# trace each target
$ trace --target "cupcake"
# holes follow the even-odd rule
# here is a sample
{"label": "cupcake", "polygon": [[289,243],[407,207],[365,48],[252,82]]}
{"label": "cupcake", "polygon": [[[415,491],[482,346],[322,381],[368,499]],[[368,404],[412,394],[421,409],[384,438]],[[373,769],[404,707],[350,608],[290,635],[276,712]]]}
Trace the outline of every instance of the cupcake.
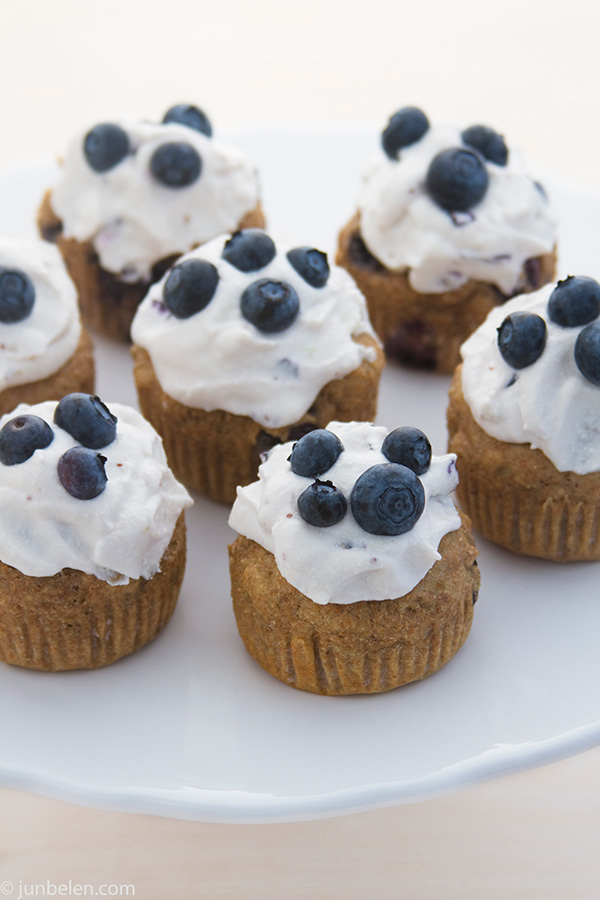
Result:
{"label": "cupcake", "polygon": [[71,391],[93,392],[95,375],[92,342],[81,324],[75,287],[67,273],[58,250],[47,242],[0,239],[0,415],[10,411],[20,402],[34,403],[60,397]]}
{"label": "cupcake", "polygon": [[96,397],[75,392],[60,400],[20,406],[0,420],[0,602],[0,659],[10,664],[46,671],[101,667],[135,651],[154,638],[170,618],[179,593],[185,565],[185,526],[183,510],[192,503],[187,493],[169,471],[159,437],[134,409],[114,403],[108,408]]}
{"label": "cupcake", "polygon": [[228,523],[239,535],[229,549],[233,606],[240,635],[249,653],[268,673],[296,688],[329,695],[383,692],[428,676],[444,666],[464,643],[470,630],[480,579],[468,519],[461,517],[449,496],[457,481],[454,455],[433,457],[426,435],[414,428],[399,428],[393,431],[367,423],[334,423],[293,443],[274,447],[260,467],[258,481],[239,489]]}
{"label": "cupcake", "polygon": [[184,256],[161,281],[151,287],[132,323],[134,373],[141,410],[163,438],[168,459],[177,477],[191,488],[217,501],[233,503],[237,486],[255,480],[261,454],[275,444],[295,439],[333,419],[374,418],[383,354],[369,322],[364,298],[346,271],[329,265],[326,254],[313,248],[284,246],[259,229],[246,229],[230,237],[222,236]]}
{"label": "cupcake", "polygon": [[106,336],[128,340],[131,320],[150,283],[158,279],[178,256],[222,233],[243,227],[264,225],[255,170],[240,152],[213,140],[211,127],[205,115],[197,107],[180,105],[169,110],[161,124],[122,119],[95,125],[74,138],[62,163],[56,185],[45,195],[37,218],[42,237],[56,241],[79,291],[84,322]]}
{"label": "cupcake", "polygon": [[457,455],[461,480],[458,491],[460,503],[481,535],[516,553],[559,561],[600,560],[600,286],[592,277],[571,277],[510,301],[503,307],[492,311],[482,326],[462,346],[463,361],[453,380],[448,411],[449,449]]}
{"label": "cupcake", "polygon": [[512,296],[541,287],[555,276],[556,225],[543,187],[528,175],[521,158],[491,127],[477,125],[463,131],[451,125],[432,126],[421,110],[407,107],[394,114],[382,135],[380,150],[365,173],[356,213],[340,234],[336,261],[350,272],[367,298],[371,319],[390,357],[407,364],[450,374],[458,362],[460,345],[494,308]]}

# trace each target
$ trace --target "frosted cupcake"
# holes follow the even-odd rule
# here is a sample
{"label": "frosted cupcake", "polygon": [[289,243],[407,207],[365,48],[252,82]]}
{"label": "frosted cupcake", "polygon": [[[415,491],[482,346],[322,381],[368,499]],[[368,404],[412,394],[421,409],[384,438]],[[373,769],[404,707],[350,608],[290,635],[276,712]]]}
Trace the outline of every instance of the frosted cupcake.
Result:
{"label": "frosted cupcake", "polygon": [[75,286],[69,277],[57,249],[46,242],[0,239],[0,415],[11,410],[20,402],[33,403],[58,397],[70,391],[93,391],[95,374],[92,342],[81,325]]}
{"label": "frosted cupcake", "polygon": [[56,401],[21,406],[0,420],[0,598],[0,660],[39,671],[101,667],[135,651],[154,638],[170,618],[177,600],[185,566],[185,525],[183,511],[192,501],[170,473],[158,435],[134,409],[114,403],[107,408],[98,398],[76,392]]}
{"label": "frosted cupcake", "polygon": [[337,262],[348,269],[367,298],[371,318],[389,356],[412,365],[450,374],[459,360],[459,346],[485,318],[488,312],[514,295],[539,288],[554,277],[555,265],[556,224],[543,187],[530,177],[519,154],[493,129],[478,125],[463,130],[451,125],[432,126],[422,111],[411,107],[397,111],[382,134],[380,149],[364,175],[356,214],[340,233]]}
{"label": "frosted cupcake", "polygon": [[588,277],[571,277],[529,295],[518,297],[492,313],[462,347],[463,365],[458,368],[451,388],[448,414],[449,448],[457,454],[461,482],[458,489],[459,502],[473,520],[473,526],[486,537],[514,552],[560,561],[600,559],[600,284]]}
{"label": "frosted cupcake", "polygon": [[132,326],[134,372],[141,410],[163,437],[167,454],[176,476],[191,488],[215,500],[233,503],[236,486],[255,479],[261,453],[278,443],[297,438],[333,419],[374,418],[383,354],[369,322],[365,301],[348,273],[337,267],[330,268],[325,254],[313,248],[277,244],[263,230],[251,229],[220,237],[183,257],[160,282],[152,287],[137,313]]}
{"label": "frosted cupcake", "polygon": [[293,687],[322,694],[374,693],[389,690],[432,674],[449,661],[468,637],[479,586],[476,552],[467,518],[462,519],[449,495],[458,483],[454,455],[433,457],[426,435],[414,428],[385,429],[366,423],[334,423],[293,443],[272,448],[259,470],[259,480],[239,490],[230,515],[230,525],[240,535],[229,548],[234,611],[239,631],[248,651],[267,672]]}
{"label": "frosted cupcake", "polygon": [[56,241],[79,291],[83,318],[92,328],[111,337],[128,340],[131,320],[150,283],[158,279],[178,256],[222,233],[242,227],[264,224],[256,173],[241,152],[213,140],[210,122],[197,107],[180,105],[169,110],[160,124],[121,118],[96,125],[75,136],[60,167],[58,182],[45,196],[38,217],[39,230],[47,240]]}

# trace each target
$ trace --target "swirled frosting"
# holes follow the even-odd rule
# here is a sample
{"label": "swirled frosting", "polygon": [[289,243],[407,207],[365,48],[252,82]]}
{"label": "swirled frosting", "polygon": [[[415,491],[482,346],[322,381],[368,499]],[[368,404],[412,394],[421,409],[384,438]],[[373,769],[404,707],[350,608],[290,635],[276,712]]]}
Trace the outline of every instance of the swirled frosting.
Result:
{"label": "swirled frosting", "polygon": [[[279,427],[294,423],[307,411],[324,385],[353,371],[366,359],[374,360],[375,350],[355,342],[354,337],[366,334],[376,340],[369,321],[364,297],[346,271],[333,265],[327,283],[318,289],[307,283],[290,264],[286,254],[290,248],[279,243],[273,260],[258,271],[243,273],[221,257],[227,236],[221,236],[179,259],[179,264],[191,259],[207,260],[217,268],[219,279],[214,296],[205,308],[189,318],[180,319],[169,313],[164,302],[164,289],[169,273],[152,287],[136,313],[131,330],[133,342],[148,351],[159,383],[167,394],[185,405],[209,411],[219,409],[238,415],[245,415],[266,426]],[[240,299],[245,289],[260,279],[283,281],[296,289],[300,303],[299,315],[290,327],[277,334],[263,333],[241,314]]]}
{"label": "swirled frosting", "polygon": [[35,299],[30,314],[20,321],[8,323],[0,321],[0,390],[46,378],[60,369],[75,352],[81,335],[81,328],[76,289],[66,271],[61,255],[55,246],[43,241],[1,239],[0,244],[0,269],[19,269],[30,277],[35,291]]}
{"label": "swirled frosting", "polygon": [[48,447],[36,450],[26,462],[13,465],[0,464],[0,560],[30,576],[51,576],[68,567],[87,573],[115,585],[128,583],[129,579],[150,578],[157,572],[181,511],[192,503],[186,491],[174,478],[168,466],[160,438],[136,410],[116,403],[109,407],[118,420],[115,440],[99,452],[105,457],[106,489],[92,500],[76,499],[63,487],[57,473],[57,462],[68,449],[78,445],[73,437],[53,422],[55,402],[49,401],[33,406],[22,404],[13,412],[0,419],[0,428],[17,415],[31,414],[41,417],[52,427],[55,436]]}
{"label": "swirled frosting", "polygon": [[[450,495],[458,483],[454,454],[433,457],[429,468],[420,478],[425,494],[425,507],[421,517],[410,531],[396,536],[370,534],[363,530],[354,518],[349,505],[344,519],[328,528],[314,527],[303,520],[297,511],[298,498],[313,480],[293,473],[289,461],[293,442],[272,448],[259,469],[259,480],[246,487],[240,487],[228,522],[234,530],[259,544],[273,554],[282,575],[291,585],[318,604],[341,603],[398,598],[407,594],[421,581],[440,556],[438,549],[442,536],[460,527],[460,519]],[[322,478],[330,481],[349,499],[354,485],[359,476],[372,466],[388,462],[380,450],[388,429],[367,423],[334,423],[328,426],[342,441],[345,450]]]}
{"label": "swirled frosting", "polygon": [[[234,230],[245,215],[256,207],[259,197],[256,172],[241,152],[220,143],[200,132],[177,123],[156,124],[119,118],[114,120],[129,135],[130,151],[120,163],[108,171],[98,173],[89,166],[83,151],[86,130],[72,140],[61,167],[58,181],[51,194],[51,206],[62,222],[64,237],[93,244],[103,268],[126,282],[149,280],[152,267],[158,261],[175,254],[181,254],[223,232]],[[153,178],[150,171],[150,162],[155,149],[168,142],[182,142],[192,145],[200,155],[202,167],[200,177],[190,186],[170,188]]]}
{"label": "swirled frosting", "polygon": [[[585,474],[600,470],[600,388],[584,378],[577,368],[574,358],[574,343],[582,327],[564,327],[554,323],[547,313],[548,300],[556,285],[552,283],[533,293],[519,296],[491,311],[486,320],[462,346],[461,353],[463,358],[462,385],[464,396],[478,425],[493,438],[511,443],[524,443],[542,451],[558,470]],[[540,359],[517,372],[504,360],[498,347],[497,332],[505,317],[519,311],[537,314],[545,320],[547,329],[546,344]]]}
{"label": "swirled frosting", "polygon": [[402,149],[398,160],[391,159],[381,149],[365,172],[359,202],[361,236],[372,255],[389,270],[408,272],[408,280],[413,289],[422,293],[438,293],[455,289],[472,279],[494,284],[507,296],[519,289],[525,261],[552,251],[556,241],[555,220],[544,193],[528,174],[518,153],[511,148],[506,166],[486,162],[489,184],[483,200],[467,212],[449,213],[436,204],[426,192],[425,181],[430,162],[440,152],[448,148],[462,146],[460,129],[449,124],[430,127],[419,141]]}

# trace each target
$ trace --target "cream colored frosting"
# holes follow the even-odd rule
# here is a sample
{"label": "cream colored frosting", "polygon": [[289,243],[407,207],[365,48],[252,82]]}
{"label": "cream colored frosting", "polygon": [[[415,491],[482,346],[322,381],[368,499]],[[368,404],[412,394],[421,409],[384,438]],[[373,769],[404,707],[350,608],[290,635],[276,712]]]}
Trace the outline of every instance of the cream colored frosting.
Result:
{"label": "cream colored frosting", "polygon": [[[221,258],[227,236],[221,236],[178,260],[201,259],[210,261],[218,269],[219,281],[215,294],[206,308],[187,319],[178,319],[167,311],[162,301],[167,275],[152,287],[136,313],[131,330],[133,342],[148,350],[159,383],[167,394],[185,405],[210,411],[218,408],[237,415],[245,415],[266,426],[278,427],[294,423],[308,410],[324,385],[353,371],[366,359],[373,360],[376,352],[352,340],[363,333],[374,337],[363,295],[345,270],[332,265],[328,282],[321,288],[313,288],[297,273],[286,258],[289,247],[278,243],[276,256],[268,265],[255,272],[245,274]],[[294,323],[283,332],[272,334],[261,332],[241,315],[240,296],[251,283],[263,279],[285,281],[295,289],[300,299],[300,312]]]}
{"label": "cream colored frosting", "polygon": [[303,520],[297,510],[297,499],[313,480],[293,473],[288,459],[293,446],[293,442],[273,447],[260,467],[258,480],[247,487],[239,487],[228,523],[234,530],[259,544],[274,555],[281,575],[294,587],[318,604],[341,603],[397,598],[409,593],[424,577],[440,556],[438,549],[442,536],[461,527],[459,515],[449,495],[456,487],[458,480],[453,454],[433,458],[429,469],[420,477],[425,493],[425,509],[412,530],[397,536],[384,536],[367,533],[356,522],[350,508],[350,496],[357,478],[371,466],[387,462],[380,449],[388,429],[367,423],[333,423],[328,426],[340,439],[345,448],[333,466],[319,478],[332,482],[348,499],[348,509],[343,519],[335,525],[325,528],[314,527]]}
{"label": "cream colored frosting", "polygon": [[128,583],[129,579],[150,578],[157,572],[181,511],[193,503],[186,491],[174,478],[167,464],[161,440],[151,426],[132,408],[115,403],[107,404],[118,420],[115,440],[99,452],[105,457],[106,487],[100,495],[90,500],[80,500],[70,495],[62,485],[57,474],[57,464],[61,455],[78,444],[68,433],[52,423],[56,402],[51,401],[31,406],[22,404],[12,413],[0,419],[0,428],[17,415],[30,414],[40,416],[53,428],[54,437],[48,448],[36,450],[25,463],[7,466],[0,463],[0,560],[30,576],[51,576],[67,567],[82,571],[115,585]]}
{"label": "cream colored frosting", "polygon": [[439,293],[457,288],[471,279],[494,284],[507,296],[521,287],[520,281],[523,265],[527,259],[551,252],[556,242],[556,223],[547,200],[526,171],[521,156],[511,148],[506,167],[486,162],[489,183],[484,199],[469,211],[451,214],[439,207],[426,192],[425,181],[430,162],[443,149],[463,146],[459,128],[448,125],[432,126],[418,142],[401,150],[399,160],[392,160],[381,149],[365,173],[359,203],[361,235],[368,249],[387,269],[408,272],[408,279],[414,290],[423,293]]}
{"label": "cream colored frosting", "polygon": [[[83,150],[84,138],[89,128],[75,137],[68,150],[51,196],[51,205],[62,222],[64,236],[81,242],[91,241],[99,257],[102,267],[126,282],[149,280],[152,267],[158,261],[175,254],[181,254],[223,232],[235,230],[246,213],[255,208],[260,198],[256,173],[243,154],[191,128],[176,123],[156,124],[118,118],[113,121],[127,132],[132,150],[117,166],[99,174],[88,165]],[[193,146],[201,156],[202,168],[199,179],[187,187],[171,188],[158,182],[150,173],[150,160],[157,147],[168,142],[184,142]]]}
{"label": "cream colored frosting", "polygon": [[75,353],[81,334],[81,328],[76,289],[66,271],[61,255],[55,246],[44,241],[0,239],[0,267],[23,270],[34,284],[35,299],[31,314],[21,321],[7,324],[0,321],[0,390],[44,379],[59,370]]}
{"label": "cream colored frosting", "polygon": [[[574,343],[582,327],[563,327],[552,322],[547,313],[547,302],[556,284],[550,284],[533,293],[520,296],[491,311],[486,320],[461,347],[463,360],[462,383],[464,396],[478,425],[493,438],[511,443],[526,443],[542,451],[558,470],[586,474],[600,470],[600,387],[593,385],[578,371],[574,358]],[[507,315],[518,311],[535,313],[545,320],[547,328],[546,345],[540,358],[530,366],[516,371],[505,362],[498,349],[497,331]]]}

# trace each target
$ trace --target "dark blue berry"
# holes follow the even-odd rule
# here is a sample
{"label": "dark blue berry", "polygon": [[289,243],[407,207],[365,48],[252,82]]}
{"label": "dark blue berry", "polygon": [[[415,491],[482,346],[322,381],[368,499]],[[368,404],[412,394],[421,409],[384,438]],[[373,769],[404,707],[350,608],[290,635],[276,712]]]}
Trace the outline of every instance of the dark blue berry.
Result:
{"label": "dark blue berry", "polygon": [[391,462],[405,466],[412,470],[416,475],[420,475],[428,470],[431,460],[432,452],[430,443],[426,435],[415,427],[407,426],[397,428],[388,434],[382,444],[382,453]]}
{"label": "dark blue berry", "polygon": [[57,465],[58,476],[62,485],[72,497],[82,500],[89,500],[95,498],[103,492],[106,486],[107,478],[104,467],[105,457],[91,449],[83,447],[74,447],[65,452],[60,458]]}
{"label": "dark blue berry", "polygon": [[127,155],[130,149],[129,138],[125,130],[116,124],[106,123],[96,125],[85,135],[83,148],[84,154],[89,165],[93,170],[100,173],[108,171],[120,163]]}
{"label": "dark blue berry", "polygon": [[536,314],[524,312],[516,312],[507,316],[498,329],[498,345],[501,355],[509,366],[519,370],[531,365],[539,359],[545,347],[547,336],[547,328],[544,319]]}
{"label": "dark blue berry", "polygon": [[79,443],[88,448],[95,449],[100,449],[108,445],[115,439],[117,419],[97,396],[84,393],[72,393],[62,398],[55,409],[54,418],[55,424],[67,432]]}
{"label": "dark blue berry", "polygon": [[321,288],[327,283],[330,273],[329,265],[326,253],[310,247],[300,247],[290,250],[287,254],[287,259],[298,274],[311,286],[317,288]]}
{"label": "dark blue berry", "polygon": [[429,195],[436,204],[447,211],[466,211],[481,201],[486,192],[488,184],[488,175],[484,163],[476,153],[463,148],[451,148],[438,153],[431,162],[426,177],[426,185]]}
{"label": "dark blue berry", "polygon": [[54,435],[52,428],[41,418],[35,415],[25,414],[9,420],[0,431],[0,462],[8,466],[26,462],[36,450],[46,448],[53,441]]}
{"label": "dark blue berry", "polygon": [[163,123],[175,123],[184,125],[204,134],[210,138],[212,135],[212,127],[210,121],[204,112],[196,106],[185,104],[177,104],[170,108],[165,114],[163,118]]}
{"label": "dark blue berry", "polygon": [[568,276],[565,280],[559,281],[549,298],[548,305],[548,315],[553,322],[564,327],[574,327],[588,324],[598,317],[600,313],[600,284],[591,277],[583,276]]}
{"label": "dark blue berry", "polygon": [[299,299],[297,293],[291,285],[285,282],[262,279],[251,284],[243,293],[241,297],[241,311],[243,316],[259,330],[265,333],[279,333],[290,327],[296,319],[299,312]]}
{"label": "dark blue berry", "polygon": [[316,480],[299,497],[297,502],[299,515],[309,524],[318,527],[329,527],[336,524],[344,518],[347,510],[347,502],[344,496],[330,481],[324,482]]}
{"label": "dark blue berry", "polygon": [[153,175],[160,183],[170,188],[184,188],[196,182],[200,176],[202,168],[202,160],[196,149],[190,144],[183,142],[166,142],[158,147],[151,156],[150,163],[150,168]]}
{"label": "dark blue berry", "polygon": [[28,275],[19,269],[0,267],[0,321],[6,324],[12,324],[23,320],[29,316],[33,308],[35,300],[35,289],[33,283]]}
{"label": "dark blue berry", "polygon": [[297,475],[314,478],[328,471],[334,464],[344,449],[342,442],[334,433],[325,429],[316,429],[303,436],[294,446],[290,458],[290,464],[293,472]]}
{"label": "dark blue berry", "polygon": [[508,149],[503,137],[493,129],[487,126],[481,125],[474,125],[464,130],[461,136],[464,143],[468,146],[478,150],[485,159],[500,166],[505,166],[508,159]]}
{"label": "dark blue berry", "polygon": [[406,107],[396,112],[390,119],[381,136],[381,140],[384,151],[393,160],[397,159],[400,150],[415,143],[420,140],[429,128],[429,122],[425,114],[419,109],[415,107]]}
{"label": "dark blue berry", "polygon": [[274,258],[276,254],[276,246],[270,236],[260,229],[251,228],[235,232],[226,242],[221,255],[228,263],[244,273],[255,272],[267,266]]}
{"label": "dark blue berry", "polygon": [[597,321],[585,326],[579,334],[575,343],[574,352],[574,356],[576,364],[580,372],[588,381],[595,385],[600,386],[600,322]]}
{"label": "dark blue berry", "polygon": [[164,303],[172,314],[178,318],[183,319],[188,318],[205,308],[211,300],[217,288],[219,277],[217,268],[209,261],[198,259],[189,259],[175,266],[167,278],[165,283],[163,295]]}
{"label": "dark blue berry", "polygon": [[395,463],[386,463],[373,466],[364,472],[357,480],[351,493],[351,506],[354,517],[359,525],[366,531],[373,534],[390,536],[402,534],[413,528],[424,510],[425,496],[422,483],[411,469]]}

